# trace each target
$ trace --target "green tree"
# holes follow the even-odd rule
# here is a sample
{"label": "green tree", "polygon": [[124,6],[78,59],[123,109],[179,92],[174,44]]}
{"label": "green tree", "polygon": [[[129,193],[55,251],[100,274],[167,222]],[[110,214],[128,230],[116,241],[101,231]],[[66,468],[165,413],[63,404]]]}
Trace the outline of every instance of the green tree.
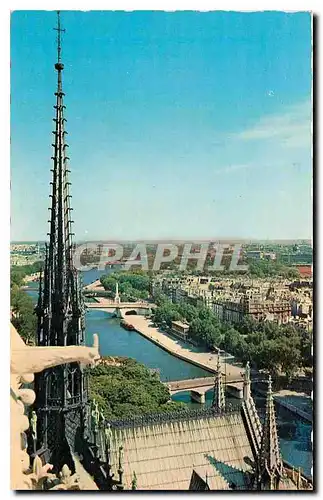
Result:
{"label": "green tree", "polygon": [[36,316],[34,312],[34,306],[31,297],[27,295],[24,291],[20,289],[17,285],[13,284],[11,288],[11,306],[12,316],[11,321],[24,341],[29,344],[34,344],[35,340],[37,325],[37,320]]}
{"label": "green tree", "polygon": [[160,292],[157,292],[154,297],[154,301],[157,306],[162,306],[167,303],[170,302],[168,298],[164,293]]}
{"label": "green tree", "polygon": [[145,366],[132,359],[127,358],[120,360],[120,366],[108,366],[100,364],[93,368],[88,370],[89,376],[90,398],[97,400],[106,418],[110,419],[127,417],[152,413],[170,411],[181,411],[186,408],[184,404],[170,401],[170,396],[168,388],[160,381],[158,374],[150,372]]}
{"label": "green tree", "polygon": [[232,324],[225,322],[220,322],[213,312],[205,307],[196,307],[184,303],[174,304],[169,301],[162,301],[161,305],[154,310],[154,320],[156,324],[162,326],[171,325],[171,321],[179,319],[188,321],[190,326],[189,331],[190,338],[200,345],[209,349],[220,347],[235,356],[242,362],[250,361],[255,368],[267,370],[273,374],[284,373],[290,377],[302,366],[310,368],[313,363],[311,350],[312,342],[311,334],[291,324],[279,325],[275,322],[267,321],[256,321],[246,316],[240,323]]}

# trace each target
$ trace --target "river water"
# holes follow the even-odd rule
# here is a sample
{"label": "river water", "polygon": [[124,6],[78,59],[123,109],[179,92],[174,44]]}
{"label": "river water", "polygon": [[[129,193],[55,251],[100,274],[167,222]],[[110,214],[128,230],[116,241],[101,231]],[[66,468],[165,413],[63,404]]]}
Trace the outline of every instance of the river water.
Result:
{"label": "river water", "polygon": [[[174,357],[146,339],[134,331],[127,331],[120,327],[120,322],[110,314],[103,311],[87,310],[86,315],[86,344],[91,346],[94,332],[99,335],[100,354],[104,356],[125,356],[134,358],[152,369],[158,370],[162,381],[187,379],[196,377],[209,376],[209,372]],[[310,423],[304,421],[280,406],[276,404],[278,431],[283,458],[296,467],[300,467],[306,475],[311,476],[312,458],[311,433],[312,427]],[[106,274],[106,271],[91,270],[83,273],[83,285],[91,283],[101,274]],[[190,396],[187,391],[173,396],[174,400],[184,402],[192,407],[198,404],[190,401]],[[265,398],[254,395],[255,402],[262,418],[265,403]],[[38,294],[37,285],[33,283],[27,292],[36,303]],[[206,394],[206,405],[210,405],[212,401],[212,390]]]}

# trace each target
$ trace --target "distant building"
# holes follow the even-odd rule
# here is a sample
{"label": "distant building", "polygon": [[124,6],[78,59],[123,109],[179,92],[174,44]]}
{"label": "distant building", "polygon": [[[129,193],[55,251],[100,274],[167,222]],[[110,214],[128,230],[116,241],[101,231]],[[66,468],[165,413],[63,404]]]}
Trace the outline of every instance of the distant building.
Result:
{"label": "distant building", "polygon": [[276,253],[274,252],[266,252],[263,254],[263,258],[270,261],[271,260],[276,260]]}
{"label": "distant building", "polygon": [[302,264],[312,264],[313,260],[313,253],[311,252],[304,253],[298,252],[294,252],[296,253],[283,253],[279,255],[279,261],[284,264],[290,265],[297,264],[301,265]]}
{"label": "distant building", "polygon": [[237,323],[241,322],[244,317],[249,317],[257,321],[262,320],[266,320],[275,321],[279,323],[287,323],[291,315],[292,307],[289,301],[285,299],[275,300],[267,300],[259,294],[252,295],[254,296],[243,295],[236,298],[222,300],[220,299],[215,299],[212,305],[212,309],[216,316],[222,321]]}
{"label": "distant building", "polygon": [[250,251],[246,251],[246,257],[250,259],[259,260],[261,260],[263,257],[263,252],[259,250],[252,250]]}
{"label": "distant building", "polygon": [[172,334],[181,339],[182,340],[186,341],[188,336],[189,329],[189,325],[180,321],[172,321]]}
{"label": "distant building", "polygon": [[43,259],[43,257],[38,255],[38,254],[27,255],[15,254],[11,254],[10,257],[10,265],[13,266],[21,266],[30,265],[38,261],[44,260]]}
{"label": "distant building", "polygon": [[312,277],[312,265],[296,265],[295,267],[298,269],[299,273],[302,278]]}

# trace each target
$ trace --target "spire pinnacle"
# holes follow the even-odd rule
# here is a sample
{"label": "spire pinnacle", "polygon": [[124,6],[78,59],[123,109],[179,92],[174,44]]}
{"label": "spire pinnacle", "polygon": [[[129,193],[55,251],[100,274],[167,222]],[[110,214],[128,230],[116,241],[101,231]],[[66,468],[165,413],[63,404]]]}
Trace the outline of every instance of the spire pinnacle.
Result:
{"label": "spire pinnacle", "polygon": [[266,406],[266,414],[262,434],[260,451],[258,459],[258,480],[260,489],[276,490],[281,476],[282,476],[282,462],[280,452],[276,421],[273,395],[272,390],[272,381],[271,376],[269,376]]}
{"label": "spire pinnacle", "polygon": [[121,300],[120,299],[119,293],[118,280],[116,283],[115,300],[114,298],[115,303],[120,303]]}
{"label": "spire pinnacle", "polygon": [[220,357],[218,353],[217,360],[217,372],[219,373],[221,370]]}
{"label": "spire pinnacle", "polygon": [[272,380],[271,375],[269,375],[268,382],[267,398],[271,398],[272,400]]}
{"label": "spire pinnacle", "polygon": [[137,477],[135,471],[133,472],[132,487],[132,488],[130,489],[135,490],[137,489]]}
{"label": "spire pinnacle", "polygon": [[64,66],[61,63],[61,33],[65,32],[65,29],[61,28],[60,17],[60,12],[58,9],[57,14],[57,27],[54,28],[55,31],[57,31],[57,63],[55,64],[55,68],[58,70],[62,70]]}
{"label": "spire pinnacle", "polygon": [[214,393],[213,398],[212,407],[218,411],[223,411],[225,408],[225,397],[222,380],[222,373],[221,368],[220,357],[218,353],[217,364],[217,371],[215,376]]}
{"label": "spire pinnacle", "polygon": [[123,456],[124,458],[123,451],[123,446],[120,446],[119,449],[118,464],[118,468],[119,482],[120,486],[122,486],[123,472],[124,474],[123,463]]}
{"label": "spire pinnacle", "polygon": [[248,401],[250,399],[251,391],[250,369],[250,367],[249,360],[246,364],[244,375],[243,390],[243,397],[245,401]]}

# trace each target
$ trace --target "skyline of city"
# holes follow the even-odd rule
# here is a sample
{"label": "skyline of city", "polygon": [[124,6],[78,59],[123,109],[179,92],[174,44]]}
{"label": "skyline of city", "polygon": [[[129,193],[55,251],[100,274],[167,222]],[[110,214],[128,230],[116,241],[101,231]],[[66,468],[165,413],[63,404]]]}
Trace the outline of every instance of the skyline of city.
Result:
{"label": "skyline of city", "polygon": [[[72,205],[75,210],[75,241],[108,239],[137,240],[185,239],[190,240],[239,238],[245,240],[310,239],[312,231],[311,171],[311,17],[309,13],[290,14],[277,12],[256,13],[140,12],[68,12],[64,12],[64,24],[69,25],[63,40],[64,77],[72,175]],[[55,48],[53,33],[54,12],[19,12],[11,14],[11,176],[12,197],[11,238],[16,241],[45,240],[48,228],[44,221],[50,201],[44,193],[49,194],[51,143],[50,120],[53,116],[54,97],[52,91],[55,74],[52,64]]]}

